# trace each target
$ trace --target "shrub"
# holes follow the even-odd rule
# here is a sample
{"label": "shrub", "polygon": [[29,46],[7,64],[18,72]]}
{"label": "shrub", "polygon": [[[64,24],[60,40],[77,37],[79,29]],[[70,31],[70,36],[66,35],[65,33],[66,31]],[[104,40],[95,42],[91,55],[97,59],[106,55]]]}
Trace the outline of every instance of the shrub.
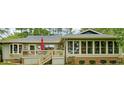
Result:
{"label": "shrub", "polygon": [[96,61],[94,60],[90,60],[89,63],[92,64],[96,64]]}
{"label": "shrub", "polygon": [[101,60],[100,63],[103,64],[107,63],[107,61],[105,60]]}
{"label": "shrub", "polygon": [[116,64],[117,63],[116,60],[111,60],[110,63],[112,64]]}
{"label": "shrub", "polygon": [[86,62],[84,60],[80,60],[79,63],[80,64],[84,64]]}

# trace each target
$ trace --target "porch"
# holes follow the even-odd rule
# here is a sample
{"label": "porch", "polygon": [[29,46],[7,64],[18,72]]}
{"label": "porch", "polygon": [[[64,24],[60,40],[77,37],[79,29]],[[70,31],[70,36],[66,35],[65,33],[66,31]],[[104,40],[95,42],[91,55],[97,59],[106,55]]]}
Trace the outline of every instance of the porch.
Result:
{"label": "porch", "polygon": [[64,64],[64,50],[47,50],[37,51],[33,50],[31,51],[22,51],[22,59],[21,57],[22,61],[22,64],[55,64],[53,65],[58,64]]}

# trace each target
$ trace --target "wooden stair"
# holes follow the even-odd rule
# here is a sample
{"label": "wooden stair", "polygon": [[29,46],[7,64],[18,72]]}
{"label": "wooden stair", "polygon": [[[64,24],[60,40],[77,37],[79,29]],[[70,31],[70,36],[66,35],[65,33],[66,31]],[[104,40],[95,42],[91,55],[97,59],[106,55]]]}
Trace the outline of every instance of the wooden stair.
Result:
{"label": "wooden stair", "polygon": [[44,55],[46,54],[42,55],[42,57],[40,59],[40,63],[38,63],[43,65],[47,63],[51,60],[52,60],[52,55],[50,54]]}

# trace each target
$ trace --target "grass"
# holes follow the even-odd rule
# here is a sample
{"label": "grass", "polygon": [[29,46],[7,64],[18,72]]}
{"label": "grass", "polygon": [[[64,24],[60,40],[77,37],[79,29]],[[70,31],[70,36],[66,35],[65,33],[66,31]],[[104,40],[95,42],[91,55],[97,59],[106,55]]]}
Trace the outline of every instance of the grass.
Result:
{"label": "grass", "polygon": [[16,65],[13,63],[6,63],[0,62],[0,65]]}

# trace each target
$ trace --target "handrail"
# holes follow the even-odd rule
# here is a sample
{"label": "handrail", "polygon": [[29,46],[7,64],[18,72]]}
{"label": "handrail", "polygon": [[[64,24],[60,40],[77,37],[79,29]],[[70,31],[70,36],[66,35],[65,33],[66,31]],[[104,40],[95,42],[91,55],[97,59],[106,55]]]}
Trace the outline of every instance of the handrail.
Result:
{"label": "handrail", "polygon": [[[53,58],[51,57],[64,57],[64,50],[49,50],[35,51],[29,51],[25,50],[27,51],[23,51],[23,54],[25,52],[28,54],[22,56],[24,56],[31,57],[29,56],[38,57],[40,61],[39,60],[39,64],[44,64],[48,62]],[[32,53],[34,54],[31,54]]]}

